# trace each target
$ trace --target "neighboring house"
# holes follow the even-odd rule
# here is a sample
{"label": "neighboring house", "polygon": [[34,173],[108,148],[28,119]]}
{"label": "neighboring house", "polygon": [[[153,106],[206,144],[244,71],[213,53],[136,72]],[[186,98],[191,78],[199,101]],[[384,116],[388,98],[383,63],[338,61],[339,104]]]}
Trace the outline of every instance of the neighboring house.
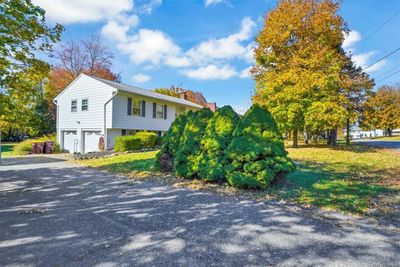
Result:
{"label": "neighboring house", "polygon": [[[350,129],[350,135],[351,139],[369,138],[374,137],[378,137],[386,135],[384,134],[386,133],[382,130],[378,129],[367,131],[362,130],[361,128],[355,125],[352,125]],[[346,136],[346,129],[343,129],[344,136]]]}
{"label": "neighboring house", "polygon": [[99,150],[99,141],[102,136],[106,149],[113,149],[116,136],[133,134],[138,131],[152,131],[160,135],[164,134],[178,114],[190,110],[202,109],[202,106],[184,99],[172,97],[147,90],[99,78],[81,74],[54,99],[57,109],[57,139],[62,149],[74,153],[85,153]]}

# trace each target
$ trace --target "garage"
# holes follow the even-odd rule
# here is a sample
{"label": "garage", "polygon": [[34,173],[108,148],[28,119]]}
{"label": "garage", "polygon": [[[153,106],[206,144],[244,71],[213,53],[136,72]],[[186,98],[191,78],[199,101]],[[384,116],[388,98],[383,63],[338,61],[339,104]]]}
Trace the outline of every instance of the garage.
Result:
{"label": "garage", "polygon": [[64,131],[63,134],[63,150],[67,151],[71,153],[78,152],[79,150],[79,139],[77,133],[77,131]]}
{"label": "garage", "polygon": [[101,132],[99,131],[85,131],[83,136],[84,138],[84,153],[93,152],[99,151],[99,140],[101,136]]}

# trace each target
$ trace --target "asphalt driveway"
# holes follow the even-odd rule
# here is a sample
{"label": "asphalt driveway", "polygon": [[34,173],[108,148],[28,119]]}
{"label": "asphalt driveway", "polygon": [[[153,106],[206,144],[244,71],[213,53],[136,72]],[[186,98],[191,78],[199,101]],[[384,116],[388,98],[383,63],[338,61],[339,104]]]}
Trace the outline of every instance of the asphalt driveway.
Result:
{"label": "asphalt driveway", "polygon": [[366,145],[383,148],[394,149],[392,150],[400,151],[400,141],[388,141],[370,140],[357,140],[353,142],[355,142]]}
{"label": "asphalt driveway", "polygon": [[257,203],[252,201],[215,195],[147,182],[130,182],[126,178],[76,166],[61,160],[37,157],[5,161],[6,165],[0,167],[0,266],[204,266],[255,266],[284,265],[399,266],[400,258],[400,231],[385,229],[344,216],[324,218],[315,216],[300,209],[277,203]]}

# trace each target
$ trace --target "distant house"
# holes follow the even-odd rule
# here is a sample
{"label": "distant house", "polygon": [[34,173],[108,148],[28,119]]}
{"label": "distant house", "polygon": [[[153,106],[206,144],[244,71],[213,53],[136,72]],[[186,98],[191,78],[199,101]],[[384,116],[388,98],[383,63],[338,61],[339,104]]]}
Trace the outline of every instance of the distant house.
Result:
{"label": "distant house", "polygon": [[[351,139],[356,139],[367,138],[383,136],[385,135],[385,132],[382,130],[378,129],[367,131],[363,130],[358,126],[356,125],[352,125],[350,129],[350,135]],[[346,129],[343,129],[343,133],[345,137],[347,133],[346,130]]]}
{"label": "distant house", "polygon": [[81,74],[53,100],[57,106],[57,139],[62,149],[74,153],[85,153],[99,150],[99,139],[103,138],[106,149],[113,149],[116,136],[133,134],[138,131],[151,131],[161,135],[166,132],[177,115],[185,111],[201,109],[202,106],[181,98],[177,98],[132,86]]}

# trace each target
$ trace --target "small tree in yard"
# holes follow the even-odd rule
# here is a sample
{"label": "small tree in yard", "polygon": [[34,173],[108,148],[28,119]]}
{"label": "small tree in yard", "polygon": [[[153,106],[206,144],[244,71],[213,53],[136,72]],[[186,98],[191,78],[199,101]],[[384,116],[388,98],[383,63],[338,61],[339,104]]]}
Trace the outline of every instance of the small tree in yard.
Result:
{"label": "small tree in yard", "polygon": [[208,180],[226,180],[226,174],[225,169],[227,164],[226,151],[231,141],[233,132],[235,129],[239,120],[238,114],[229,106],[224,106],[216,111],[208,123],[205,134],[201,142],[202,146],[202,152],[200,156],[200,168],[199,177]]}
{"label": "small tree in yard", "polygon": [[189,118],[194,112],[190,111],[186,114],[181,114],[176,118],[167,132],[164,136],[162,146],[160,150],[156,156],[156,163],[161,170],[169,171],[172,170],[172,162],[176,155],[177,150],[180,144],[182,134],[185,128],[188,116]]}
{"label": "small tree in yard", "polygon": [[201,141],[205,132],[209,120],[213,115],[210,109],[204,108],[195,112],[190,116],[188,116],[188,119],[180,141],[180,145],[177,151],[176,156],[174,160],[174,168],[177,175],[187,178],[192,178],[199,173],[199,162],[201,150]]}
{"label": "small tree in yard", "polygon": [[289,173],[295,170],[295,165],[288,156],[284,148],[283,137],[279,131],[276,123],[269,112],[255,104],[246,113],[239,122],[237,127],[234,131],[232,141],[227,150],[227,156],[230,163],[227,167],[227,177],[229,184],[239,187],[258,188],[265,188],[269,186],[274,179],[281,175]]}

